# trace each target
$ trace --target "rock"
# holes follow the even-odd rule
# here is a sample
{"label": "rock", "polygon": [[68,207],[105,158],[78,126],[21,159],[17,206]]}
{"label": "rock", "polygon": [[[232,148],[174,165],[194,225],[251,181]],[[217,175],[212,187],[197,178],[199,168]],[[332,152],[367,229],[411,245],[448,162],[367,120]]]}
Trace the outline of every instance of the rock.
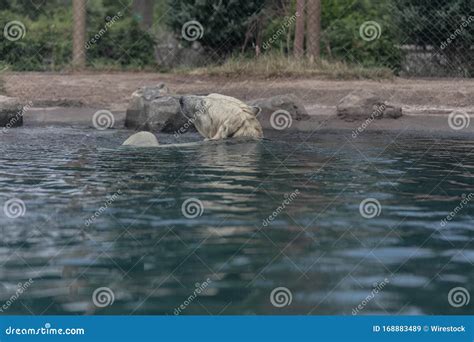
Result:
{"label": "rock", "polygon": [[24,107],[19,99],[0,95],[0,127],[11,128],[15,127],[19,127],[23,125],[23,121]]}
{"label": "rock", "polygon": [[358,90],[353,92],[341,99],[337,106],[337,116],[342,119],[348,121],[364,120],[370,118],[374,119],[389,118],[397,118],[402,116],[402,108],[397,106],[386,103],[382,98],[370,92],[363,90]]}
{"label": "rock", "polygon": [[125,126],[128,128],[151,131],[153,132],[158,131],[169,133],[173,133],[179,131],[185,131],[189,128],[194,126],[186,121],[188,120],[182,114],[180,109],[179,100],[180,96],[174,95],[170,95],[167,87],[163,83],[153,87],[143,87],[132,94],[132,99],[126,113]]}
{"label": "rock", "polygon": [[269,122],[272,114],[278,111],[282,111],[286,112],[290,115],[292,120],[306,120],[310,117],[301,101],[293,94],[289,94],[285,95],[280,95],[268,98],[263,98],[250,101],[248,104],[252,106],[256,106],[261,108],[262,112],[257,116],[262,125]]}
{"label": "rock", "polygon": [[129,137],[122,145],[123,146],[145,147],[155,147],[159,146],[158,140],[157,139],[154,134],[153,134],[149,132],[139,132]]}

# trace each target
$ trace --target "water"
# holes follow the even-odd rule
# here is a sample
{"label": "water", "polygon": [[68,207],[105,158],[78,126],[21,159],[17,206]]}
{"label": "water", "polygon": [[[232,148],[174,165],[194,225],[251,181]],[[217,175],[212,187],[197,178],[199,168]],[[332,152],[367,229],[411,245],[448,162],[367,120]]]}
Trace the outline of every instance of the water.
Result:
{"label": "water", "polygon": [[[313,135],[283,134],[261,142],[236,142],[204,143],[182,148],[132,149],[115,148],[131,133],[119,130],[105,132],[67,128],[22,128],[0,135],[0,205],[13,198],[23,201],[26,210],[20,218],[10,218],[0,209],[0,300],[2,312],[12,314],[345,314],[473,314],[472,304],[457,308],[449,304],[448,293],[452,288],[462,287],[474,296],[473,200],[461,205],[462,196],[474,192],[472,141],[445,137],[438,139],[405,135],[364,133],[356,139],[343,132],[319,132]],[[359,211],[361,202],[369,197],[380,202],[380,215],[365,219]],[[271,293],[277,287],[285,287],[290,292],[274,298],[277,305],[291,296],[291,304],[281,307],[272,306]],[[182,205],[189,199],[196,199],[196,212],[183,212]],[[461,206],[454,218],[443,225],[441,220]],[[185,135],[179,141],[200,140],[196,135]],[[177,142],[174,137],[159,137],[163,143]],[[94,297],[94,291],[104,287],[111,290]],[[14,298],[19,283],[25,288],[18,298]]]}

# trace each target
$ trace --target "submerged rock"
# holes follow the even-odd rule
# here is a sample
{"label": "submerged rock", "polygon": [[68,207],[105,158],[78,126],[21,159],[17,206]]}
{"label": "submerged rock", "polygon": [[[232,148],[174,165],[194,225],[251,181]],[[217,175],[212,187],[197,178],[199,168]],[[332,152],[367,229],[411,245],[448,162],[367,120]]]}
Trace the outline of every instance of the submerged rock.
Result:
{"label": "submerged rock", "polygon": [[189,124],[186,125],[187,120],[182,114],[180,109],[179,100],[180,96],[170,95],[169,89],[162,83],[152,87],[143,87],[133,93],[131,101],[126,113],[125,126],[132,129],[145,130],[155,132],[162,131],[160,132],[172,133],[183,129],[183,127],[189,128]]}
{"label": "submerged rock", "polygon": [[24,107],[19,99],[0,95],[0,127],[11,128],[15,127],[19,127],[23,125],[23,119]]}
{"label": "submerged rock", "polygon": [[285,95],[280,95],[268,98],[264,98],[253,100],[248,102],[249,105],[254,106],[260,107],[262,110],[258,117],[259,120],[262,124],[268,122],[271,118],[271,117],[275,112],[282,111],[287,113],[291,116],[291,120],[306,120],[310,117],[301,101],[293,94],[287,94]]}
{"label": "submerged rock", "polygon": [[154,134],[153,134],[149,132],[139,132],[129,137],[122,145],[123,146],[145,147],[155,147],[159,146],[158,140],[157,139]]}
{"label": "submerged rock", "polygon": [[337,106],[337,116],[342,119],[348,121],[364,120],[370,118],[374,119],[389,118],[398,118],[402,116],[402,108],[388,103],[378,96],[370,92],[363,90],[358,90],[353,92],[341,99]]}

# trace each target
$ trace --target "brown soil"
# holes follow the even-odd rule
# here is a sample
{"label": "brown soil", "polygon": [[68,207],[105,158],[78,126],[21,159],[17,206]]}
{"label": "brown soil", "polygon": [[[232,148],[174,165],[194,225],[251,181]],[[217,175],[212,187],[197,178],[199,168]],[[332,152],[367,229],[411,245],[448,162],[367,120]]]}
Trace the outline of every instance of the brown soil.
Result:
{"label": "brown soil", "polygon": [[432,112],[445,108],[462,107],[471,112],[474,107],[474,80],[464,79],[400,79],[375,81],[366,80],[341,81],[317,79],[277,79],[240,79],[221,77],[209,77],[151,73],[129,73],[125,72],[115,73],[86,72],[82,73],[7,73],[3,75],[7,95],[18,97],[25,101],[32,101],[35,107],[60,106],[80,106],[110,109],[116,111],[125,111],[131,93],[141,86],[165,82],[172,91],[179,94],[190,93],[203,93],[218,92],[247,100],[281,94],[292,93],[300,97],[312,115],[320,108],[335,106],[340,99],[354,89],[366,89],[381,95],[389,101],[402,105],[406,108],[425,109]]}

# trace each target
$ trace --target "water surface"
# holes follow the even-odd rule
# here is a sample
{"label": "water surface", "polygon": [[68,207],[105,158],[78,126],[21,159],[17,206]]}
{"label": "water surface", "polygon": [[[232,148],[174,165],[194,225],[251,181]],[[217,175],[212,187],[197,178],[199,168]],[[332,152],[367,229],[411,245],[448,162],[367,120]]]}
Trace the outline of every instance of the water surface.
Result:
{"label": "water surface", "polygon": [[[451,221],[442,222],[474,189],[473,142],[449,137],[440,139],[383,133],[364,133],[354,139],[346,132],[319,132],[315,134],[281,134],[260,142],[231,141],[174,148],[138,149],[117,147],[131,132],[118,130],[102,131],[64,128],[20,128],[0,135],[0,206],[12,199],[21,199],[27,209],[22,217],[10,218],[0,209],[0,303],[8,303],[6,314],[175,314],[178,307],[180,314],[352,314],[360,304],[358,314],[473,314],[472,304],[456,308],[448,303],[448,292],[455,287],[463,287],[474,296],[473,202],[466,202]],[[108,287],[114,294],[114,303],[101,309],[92,303],[94,290]],[[291,296],[291,303],[281,308],[274,306],[270,300],[272,289],[285,286]],[[375,198],[380,204],[379,216],[367,218],[360,214],[360,202]],[[161,143],[197,141],[197,135],[186,135],[177,139],[171,136],[160,136]],[[23,284],[30,279],[31,283],[18,299],[11,300],[19,283]],[[197,212],[182,212],[187,199],[197,203]]]}

